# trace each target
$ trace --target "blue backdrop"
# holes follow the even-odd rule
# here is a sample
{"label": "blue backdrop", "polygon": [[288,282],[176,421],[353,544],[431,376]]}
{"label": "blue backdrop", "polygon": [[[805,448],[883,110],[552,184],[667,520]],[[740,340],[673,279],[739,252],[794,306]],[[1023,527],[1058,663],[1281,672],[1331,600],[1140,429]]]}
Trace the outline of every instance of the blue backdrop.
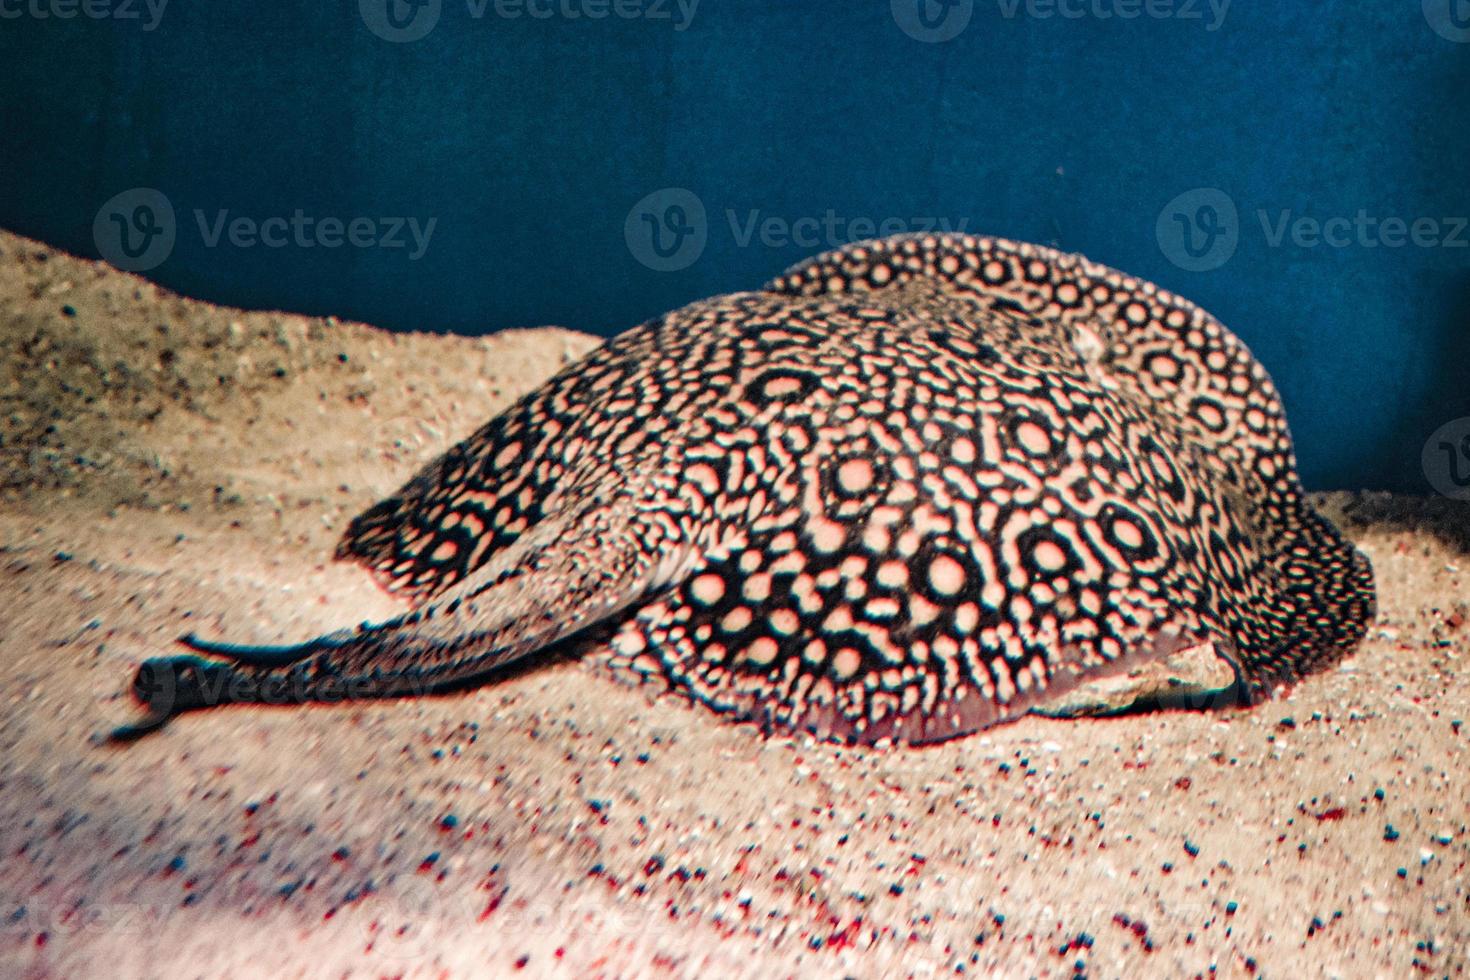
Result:
{"label": "blue backdrop", "polygon": [[0,0],[0,224],[82,254],[105,256],[186,294],[225,303],[358,318],[394,328],[475,333],[552,322],[607,335],[703,295],[751,288],[808,253],[877,232],[947,226],[1057,245],[1155,280],[1214,311],[1250,344],[1283,389],[1309,485],[1430,491],[1420,452],[1437,427],[1470,413],[1470,173],[1470,2],[1460,0],[1333,5],[1195,0],[702,0],[342,0],[331,2]]}

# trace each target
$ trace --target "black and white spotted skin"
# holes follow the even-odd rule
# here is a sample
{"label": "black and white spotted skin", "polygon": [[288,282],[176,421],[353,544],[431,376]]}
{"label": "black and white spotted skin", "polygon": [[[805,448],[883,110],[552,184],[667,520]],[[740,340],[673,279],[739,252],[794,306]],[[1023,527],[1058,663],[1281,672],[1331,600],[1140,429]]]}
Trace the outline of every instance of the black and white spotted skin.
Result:
{"label": "black and white spotted skin", "polygon": [[614,625],[613,664],[668,684],[713,709],[779,729],[856,742],[941,740],[1013,718],[1069,687],[1207,641],[1233,665],[1252,700],[1346,655],[1362,637],[1375,608],[1371,567],[1302,496],[1283,411],[1267,374],[1232,334],[1199,308],[1150,284],[1052,249],[971,236],[909,236],[853,245],[799,265],[760,292],[717,297],[666,315],[619,336],[544,384],[353,522],[338,550],[416,604],[407,616],[280,649],[187,642],[203,654],[145,662],[134,688],[160,721],[172,712],[221,700],[264,700],[273,683],[310,698],[343,691],[388,695],[464,684],[598,623]]}

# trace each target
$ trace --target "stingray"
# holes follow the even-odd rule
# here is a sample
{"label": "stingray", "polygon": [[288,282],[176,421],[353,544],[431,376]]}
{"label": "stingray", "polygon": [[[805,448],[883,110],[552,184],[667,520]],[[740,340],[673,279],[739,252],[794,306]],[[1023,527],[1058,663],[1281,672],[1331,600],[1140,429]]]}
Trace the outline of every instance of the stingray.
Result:
{"label": "stingray", "polygon": [[1347,655],[1362,638],[1376,607],[1371,565],[1303,495],[1283,408],[1268,374],[1233,333],[1192,303],[1114,269],[1044,247],[965,235],[919,235],[856,243],[801,263],[759,290],[700,301],[619,335],[534,390],[351,522],[336,552],[412,603],[406,614],[287,646],[245,646],[182,638],[193,653],[144,661],[132,689],[148,711],[135,734],[185,710],[229,702],[302,702],[418,694],[479,684],[509,665],[602,629],[611,666],[771,731],[856,743],[940,741],[1016,718],[1076,688],[1203,646],[1230,670],[1237,698],[1251,704]]}

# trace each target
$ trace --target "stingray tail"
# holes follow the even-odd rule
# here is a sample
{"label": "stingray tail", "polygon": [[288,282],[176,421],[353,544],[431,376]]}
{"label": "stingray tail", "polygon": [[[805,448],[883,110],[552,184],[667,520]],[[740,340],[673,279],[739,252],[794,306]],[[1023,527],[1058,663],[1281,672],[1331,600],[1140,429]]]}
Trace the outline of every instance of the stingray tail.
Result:
{"label": "stingray tail", "polygon": [[585,630],[681,578],[700,557],[700,535],[672,532],[668,525],[641,520],[636,498],[626,493],[538,525],[494,559],[430,603],[390,621],[331,633],[296,645],[261,646],[208,642],[189,635],[179,640],[191,654],[146,660],[138,669],[131,691],[146,711],[143,719],[115,731],[113,739],[129,739],[153,730],[180,712],[232,703],[295,704],[418,695],[475,684],[502,667]]}
{"label": "stingray tail", "polygon": [[250,646],[202,641],[190,633],[178,641],[195,653],[149,659],[139,666],[130,690],[145,711],[142,718],[113,732],[113,739],[126,740],[153,730],[181,712],[235,703],[286,705],[419,695],[470,681],[522,655],[541,642],[510,622],[493,631],[470,631],[456,640],[446,640],[418,631],[425,614],[415,613],[386,623],[325,635],[299,644],[280,646]]}

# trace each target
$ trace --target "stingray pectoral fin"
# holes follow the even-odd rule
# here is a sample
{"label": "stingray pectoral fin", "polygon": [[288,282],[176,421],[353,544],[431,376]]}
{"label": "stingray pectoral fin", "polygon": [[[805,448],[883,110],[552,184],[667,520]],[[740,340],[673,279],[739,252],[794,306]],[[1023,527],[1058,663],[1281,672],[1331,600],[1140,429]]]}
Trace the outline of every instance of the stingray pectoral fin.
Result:
{"label": "stingray pectoral fin", "polygon": [[[505,435],[505,418],[498,415],[470,438],[427,465],[392,496],[380,501],[353,518],[338,544],[334,558],[355,563],[369,570],[380,586],[418,606],[468,574],[469,548],[459,552],[448,561],[433,554],[444,539],[438,534],[446,517],[456,519],[463,513],[483,515],[504,511],[505,506],[497,496],[503,476],[486,477],[480,472],[479,459],[495,457],[516,439]],[[492,529],[476,546],[493,545],[497,536]]]}
{"label": "stingray pectoral fin", "polygon": [[[857,725],[830,703],[807,703],[804,713],[767,715],[761,719],[768,727],[808,732],[822,738],[870,744],[888,738],[914,745],[934,743],[966,735],[1034,713],[1052,717],[1097,716],[1147,708],[1189,707],[1205,708],[1232,701],[1240,668],[1234,655],[1220,639],[1162,624],[1111,660],[1101,660],[1075,646],[1058,649],[1052,671],[1045,684],[1014,692],[1002,702],[971,688],[927,710],[917,707],[904,711],[888,712]],[[1204,688],[1192,701],[1171,696],[1172,680],[1181,673]]]}
{"label": "stingray pectoral fin", "polygon": [[189,647],[233,662],[190,656],[152,659],[141,664],[132,691],[148,712],[134,729],[150,730],[178,712],[232,702],[285,704],[421,694],[478,682],[495,670],[568,637],[632,605],[685,576],[701,559],[709,535],[697,525],[644,521],[640,501],[627,492],[607,502],[598,501],[532,529],[508,549],[432,603],[388,622],[331,634],[294,646],[256,647],[188,640]]}
{"label": "stingray pectoral fin", "polygon": [[1136,658],[1119,670],[1082,678],[1032,706],[1031,713],[1054,718],[1101,717],[1151,710],[1202,710],[1244,702],[1238,659],[1228,654],[1222,640],[1190,642],[1186,639],[1161,651],[1159,656]]}

